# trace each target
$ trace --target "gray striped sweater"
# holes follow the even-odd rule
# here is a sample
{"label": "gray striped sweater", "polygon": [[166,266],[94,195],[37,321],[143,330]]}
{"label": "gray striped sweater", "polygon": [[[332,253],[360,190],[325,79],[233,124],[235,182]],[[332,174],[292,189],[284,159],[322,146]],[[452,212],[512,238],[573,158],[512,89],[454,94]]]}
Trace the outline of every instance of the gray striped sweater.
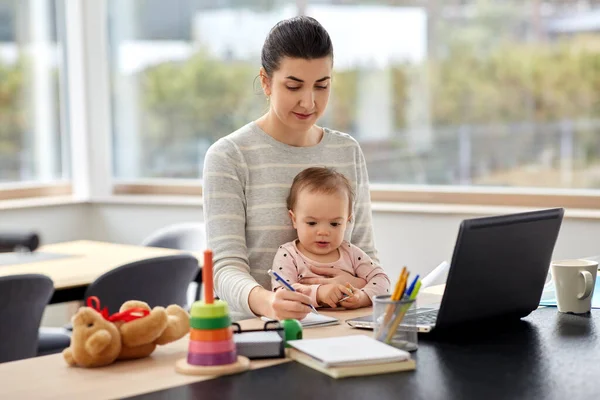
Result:
{"label": "gray striped sweater", "polygon": [[294,147],[277,141],[261,129],[254,121],[214,143],[207,152],[204,165],[203,182],[204,215],[207,232],[208,247],[213,251],[214,271],[214,285],[216,294],[230,305],[232,319],[253,317],[247,298],[251,290],[259,284],[271,291],[271,280],[267,274],[279,246],[296,238],[296,233],[288,216],[286,200],[293,178],[302,170],[311,166],[329,166],[346,175],[353,184],[356,194],[352,220],[345,234],[345,239],[360,248],[379,264],[373,237],[368,177],[363,154],[356,140],[349,135],[324,128],[324,135],[317,145],[309,147]]}

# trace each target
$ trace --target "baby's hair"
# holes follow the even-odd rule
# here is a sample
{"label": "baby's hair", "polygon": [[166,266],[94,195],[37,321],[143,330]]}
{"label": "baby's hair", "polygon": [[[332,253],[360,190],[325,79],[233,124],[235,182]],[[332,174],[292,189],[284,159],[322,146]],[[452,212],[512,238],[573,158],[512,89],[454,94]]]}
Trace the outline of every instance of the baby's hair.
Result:
{"label": "baby's hair", "polygon": [[347,194],[349,203],[349,212],[352,213],[352,205],[354,201],[354,191],[348,179],[342,174],[329,167],[310,167],[297,174],[293,181],[287,200],[287,209],[293,211],[296,205],[298,196],[301,191],[306,189],[313,193],[319,193],[330,194],[344,192]]}

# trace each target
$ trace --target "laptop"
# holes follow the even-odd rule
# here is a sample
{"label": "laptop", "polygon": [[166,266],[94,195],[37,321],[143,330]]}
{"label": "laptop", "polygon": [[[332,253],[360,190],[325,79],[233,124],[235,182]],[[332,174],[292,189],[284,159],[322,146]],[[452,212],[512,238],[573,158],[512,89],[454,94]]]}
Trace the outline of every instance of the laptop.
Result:
{"label": "laptop", "polygon": [[[415,309],[418,332],[425,332],[483,320],[518,319],[525,317],[538,307],[548,272],[555,244],[558,236],[564,213],[563,207],[530,212],[464,220],[460,226],[449,270],[444,293],[440,305]],[[373,329],[372,315],[345,321],[355,328]]]}

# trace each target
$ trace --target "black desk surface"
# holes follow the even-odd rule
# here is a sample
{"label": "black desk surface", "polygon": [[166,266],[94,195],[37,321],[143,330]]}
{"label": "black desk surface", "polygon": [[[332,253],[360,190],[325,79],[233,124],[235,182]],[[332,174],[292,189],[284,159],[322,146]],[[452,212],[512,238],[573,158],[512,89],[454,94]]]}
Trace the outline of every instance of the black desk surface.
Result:
{"label": "black desk surface", "polygon": [[485,327],[482,332],[464,331],[433,338],[421,334],[418,351],[414,353],[417,360],[417,371],[336,380],[295,362],[181,386],[135,397],[135,399],[257,399],[275,399],[282,400],[323,398],[356,399],[513,399],[600,399],[600,310],[594,310],[586,316],[559,314],[555,308],[538,309],[522,321],[499,327]]}

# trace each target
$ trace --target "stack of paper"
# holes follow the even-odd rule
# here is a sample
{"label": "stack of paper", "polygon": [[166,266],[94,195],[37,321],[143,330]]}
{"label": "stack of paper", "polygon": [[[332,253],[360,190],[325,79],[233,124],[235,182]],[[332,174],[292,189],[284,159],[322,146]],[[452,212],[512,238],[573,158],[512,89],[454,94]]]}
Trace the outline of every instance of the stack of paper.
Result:
{"label": "stack of paper", "polygon": [[416,363],[411,358],[409,353],[385,344],[365,335],[352,335],[354,336],[335,337],[316,339],[309,339],[289,341],[288,344],[293,348],[290,352],[290,357],[299,362],[335,378],[376,374],[412,370],[416,369]]}

